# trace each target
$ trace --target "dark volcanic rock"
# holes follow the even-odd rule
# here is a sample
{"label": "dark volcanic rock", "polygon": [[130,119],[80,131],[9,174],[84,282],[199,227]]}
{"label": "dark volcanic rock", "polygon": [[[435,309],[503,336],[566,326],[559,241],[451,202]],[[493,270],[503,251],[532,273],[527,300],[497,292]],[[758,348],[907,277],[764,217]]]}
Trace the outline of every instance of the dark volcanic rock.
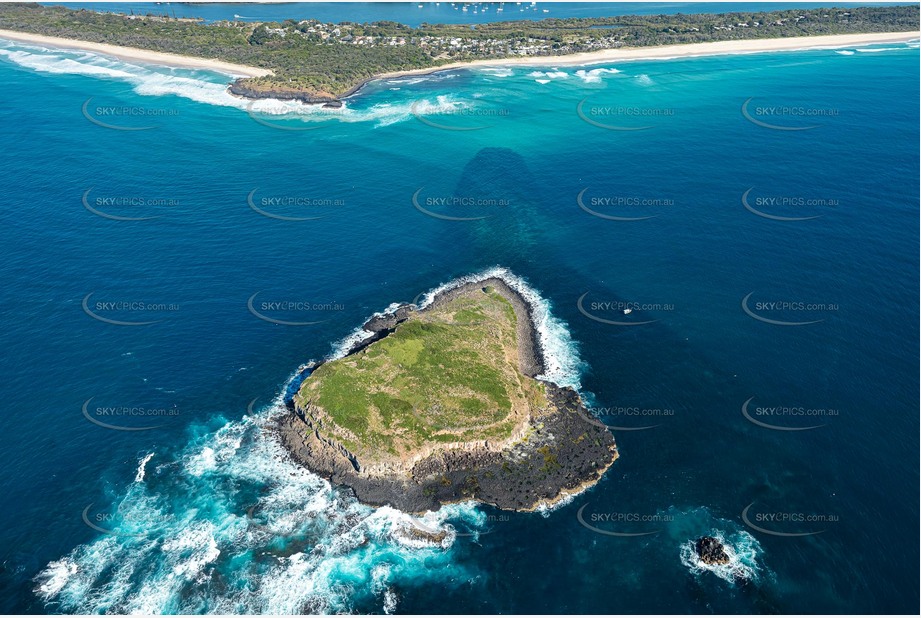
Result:
{"label": "dark volcanic rock", "polygon": [[280,417],[277,427],[281,440],[294,459],[336,484],[349,486],[361,502],[375,506],[390,505],[403,511],[419,513],[436,509],[443,504],[473,499],[508,510],[532,510],[542,502],[551,503],[598,480],[618,455],[613,435],[585,409],[574,391],[548,384],[548,395],[559,408],[532,421],[531,435],[514,448],[502,452],[453,450],[435,454],[416,463],[408,477],[388,476],[370,476],[362,473],[356,460],[340,446],[327,440],[297,413]]}
{"label": "dark volcanic rock", "polygon": [[297,90],[288,90],[278,87],[271,87],[261,88],[250,85],[239,79],[230,84],[228,91],[234,95],[253,100],[265,99],[292,100],[308,104],[324,104],[324,107],[339,108],[343,105],[342,101],[336,96],[325,94],[309,93]]}
{"label": "dark volcanic rock", "polygon": [[371,318],[362,328],[368,332],[377,333],[383,331],[391,331],[400,323],[406,320],[414,310],[413,305],[405,304],[400,306],[391,313],[377,315]]}
{"label": "dark volcanic rock", "polygon": [[696,541],[695,548],[697,554],[702,562],[711,565],[724,565],[729,563],[730,559],[724,548],[723,544],[716,538],[709,536],[705,536],[700,538]]}
{"label": "dark volcanic rock", "polygon": [[[280,417],[276,427],[280,440],[295,460],[334,483],[350,487],[361,502],[374,506],[390,505],[404,511],[417,513],[436,509],[443,504],[475,499],[508,510],[532,510],[543,504],[551,504],[598,481],[619,455],[611,432],[590,413],[574,390],[544,381],[550,408],[530,418],[524,436],[517,442],[500,450],[483,448],[437,451],[415,462],[407,472],[366,471],[358,459],[341,445],[324,437],[322,424],[306,402],[304,410],[295,404],[294,413]],[[544,361],[529,304],[504,281],[498,278],[489,278],[441,291],[424,311],[471,291],[491,287],[504,295],[512,304],[518,317],[519,371],[532,378],[544,372]],[[351,348],[347,354],[354,354],[391,333],[417,309],[412,305],[402,305],[392,312],[373,317],[362,327],[372,335]]]}

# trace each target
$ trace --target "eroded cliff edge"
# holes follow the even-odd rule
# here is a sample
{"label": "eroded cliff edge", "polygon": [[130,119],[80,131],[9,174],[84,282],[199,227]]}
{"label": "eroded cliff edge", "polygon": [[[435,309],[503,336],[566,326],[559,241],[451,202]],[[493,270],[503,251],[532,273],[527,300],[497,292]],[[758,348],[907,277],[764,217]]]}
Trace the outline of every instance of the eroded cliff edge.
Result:
{"label": "eroded cliff edge", "polygon": [[343,358],[316,366],[291,403],[292,413],[278,419],[279,437],[294,459],[332,482],[350,487],[360,501],[372,505],[389,505],[407,512],[424,512],[452,502],[475,500],[504,509],[529,510],[552,504],[597,482],[618,456],[613,435],[587,410],[576,391],[535,377],[543,374],[545,361],[528,301],[502,279],[491,277],[441,291],[421,310],[407,304],[371,319],[363,326],[371,335],[353,346]]}

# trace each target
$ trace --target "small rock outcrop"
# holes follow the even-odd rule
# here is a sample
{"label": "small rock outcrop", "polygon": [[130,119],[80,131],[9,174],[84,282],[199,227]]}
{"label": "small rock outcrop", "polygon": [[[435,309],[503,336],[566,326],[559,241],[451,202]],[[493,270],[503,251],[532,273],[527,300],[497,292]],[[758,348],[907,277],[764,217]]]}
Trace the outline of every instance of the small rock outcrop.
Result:
{"label": "small rock outcrop", "polygon": [[698,556],[703,563],[710,565],[725,565],[730,562],[730,558],[725,549],[723,544],[717,539],[711,536],[705,536],[698,539],[695,544],[695,549]]}

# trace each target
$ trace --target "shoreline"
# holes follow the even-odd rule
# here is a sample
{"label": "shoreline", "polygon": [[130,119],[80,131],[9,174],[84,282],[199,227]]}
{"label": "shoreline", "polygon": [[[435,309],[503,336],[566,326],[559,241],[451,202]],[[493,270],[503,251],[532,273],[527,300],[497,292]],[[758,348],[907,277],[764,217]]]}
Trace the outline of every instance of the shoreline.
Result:
{"label": "shoreline", "polygon": [[[273,423],[271,430],[294,461],[335,484],[349,487],[359,501],[373,507],[388,505],[405,512],[418,513],[437,509],[444,505],[473,500],[502,509],[526,512],[553,507],[588,489],[600,480],[619,456],[613,434],[602,424],[591,420],[578,392],[540,378],[547,389],[550,408],[529,417],[508,443],[476,443],[448,445],[430,452],[424,450],[411,460],[405,469],[377,469],[376,465],[367,466],[335,440],[322,436],[323,421],[294,400],[288,404],[289,411]],[[518,370],[524,375],[535,379],[546,370],[546,361],[537,332],[536,311],[531,302],[506,279],[491,273],[479,278],[458,280],[455,285],[439,289],[421,309],[413,304],[402,304],[387,312],[372,316],[362,327],[371,335],[352,344],[342,358],[355,354],[390,334],[397,326],[415,313],[437,308],[454,299],[490,286],[510,302],[517,317]],[[558,469],[539,470],[539,465],[547,462],[548,448],[559,449],[560,460],[566,462]],[[466,491],[470,478],[476,479],[476,491]]]}
{"label": "shoreline", "polygon": [[919,38],[920,32],[893,32],[889,33],[876,33],[749,39],[655,46],[627,47],[553,56],[539,56],[476,60],[446,64],[436,67],[393,72],[380,74],[373,79],[383,79],[414,75],[422,75],[437,71],[460,69],[469,67],[512,66],[540,66],[544,67],[589,65],[613,61],[667,59],[743,53],[755,53],[860,46],[884,43],[905,42]]}
{"label": "shoreline", "polygon": [[135,61],[174,68],[189,69],[205,69],[228,75],[235,78],[244,77],[260,77],[274,74],[271,70],[213,59],[182,55],[130,47],[58,37],[54,37],[0,29],[0,39],[5,39],[20,43],[31,44],[65,50],[86,51],[114,57],[120,60]]}
{"label": "shoreline", "polygon": [[250,100],[270,99],[297,100],[309,105],[322,104],[338,108],[344,100],[359,95],[366,85],[374,81],[415,76],[426,76],[445,71],[495,67],[543,67],[588,66],[613,62],[678,59],[723,55],[748,54],[817,49],[832,49],[890,43],[904,43],[921,37],[918,31],[890,32],[753,39],[639,47],[627,47],[553,56],[537,56],[472,60],[443,64],[438,66],[381,73],[370,76],[337,95],[312,95],[308,93],[266,90],[265,96],[239,85],[239,78],[268,76],[274,74],[272,70],[218,60],[66,38],[54,37],[0,29],[0,39],[66,50],[79,50],[102,54],[120,59],[177,68],[206,69],[234,77],[228,87],[235,96]]}
{"label": "shoreline", "polygon": [[887,33],[871,33],[754,39],[640,47],[627,47],[553,56],[539,56],[476,60],[451,63],[433,67],[383,73],[370,77],[347,91],[339,98],[344,99],[355,95],[368,84],[377,80],[429,75],[444,71],[497,67],[543,67],[586,66],[623,61],[664,60],[724,55],[747,54],[816,49],[834,49],[844,47],[857,47],[875,44],[907,42],[919,38],[920,32],[891,32]]}
{"label": "shoreline", "polygon": [[877,32],[862,34],[831,34],[801,37],[787,37],[768,39],[746,39],[735,41],[715,41],[707,43],[686,43],[678,45],[651,45],[647,47],[624,47],[556,56],[531,56],[523,58],[500,58],[454,62],[435,67],[383,73],[372,76],[346,91],[339,99],[346,99],[357,94],[368,84],[377,80],[430,75],[444,71],[498,67],[544,67],[587,66],[612,62],[630,62],[640,60],[672,60],[741,54],[750,54],[817,49],[838,49],[842,47],[858,47],[883,43],[905,43],[921,36],[920,32]]}

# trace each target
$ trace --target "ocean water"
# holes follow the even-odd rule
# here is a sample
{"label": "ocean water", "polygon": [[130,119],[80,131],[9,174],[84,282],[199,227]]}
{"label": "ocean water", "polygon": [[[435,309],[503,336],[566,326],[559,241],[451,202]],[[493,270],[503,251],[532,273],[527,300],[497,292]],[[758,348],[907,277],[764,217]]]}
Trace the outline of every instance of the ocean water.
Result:
{"label": "ocean water", "polygon": [[[0,610],[7,612],[153,612],[639,613],[914,612],[918,611],[918,261],[918,44],[617,63],[587,67],[492,68],[375,82],[337,111],[266,102],[250,107],[225,93],[226,76],[128,63],[84,53],[0,43],[2,171],[2,369],[0,557]],[[576,386],[615,435],[622,455],[600,484],[553,510],[523,515],[465,503],[414,519],[388,508],[373,510],[289,461],[265,428],[308,361],[336,355],[368,316],[457,278],[497,271],[522,286],[544,314],[544,344],[558,381]],[[689,543],[706,533],[726,541],[732,564],[710,569],[695,560]],[[438,546],[418,545],[405,532],[412,525],[449,532]]]}

